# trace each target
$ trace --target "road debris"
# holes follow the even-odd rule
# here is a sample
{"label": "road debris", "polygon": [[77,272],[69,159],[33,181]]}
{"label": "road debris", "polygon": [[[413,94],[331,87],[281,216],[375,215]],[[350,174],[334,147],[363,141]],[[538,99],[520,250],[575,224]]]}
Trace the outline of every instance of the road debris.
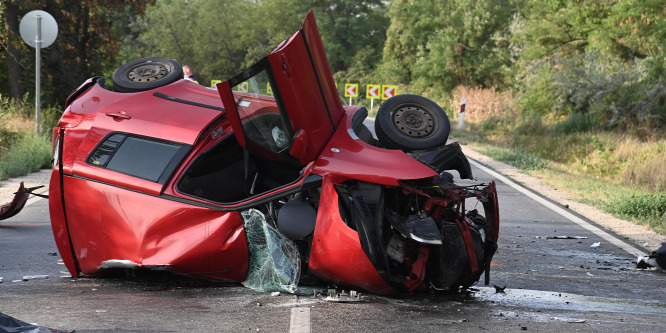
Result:
{"label": "road debris", "polygon": [[661,244],[661,247],[647,256],[639,256],[637,260],[637,268],[642,269],[656,268],[657,269],[666,269],[666,242]]}
{"label": "road debris", "polygon": [[331,302],[361,302],[361,293],[356,293],[358,292],[354,290],[350,290],[348,294],[344,290],[339,294],[336,289],[328,289],[328,296],[323,300]]}
{"label": "road debris", "polygon": [[590,247],[595,248],[600,246],[601,242],[595,242],[597,243],[593,243]]}
{"label": "road debris", "polygon": [[502,287],[495,285],[493,285],[496,291],[496,293],[505,293],[505,290],[507,286],[506,285]]}
{"label": "road debris", "polygon": [[0,332],[19,332],[42,333],[65,333],[68,331],[64,331],[52,329],[21,321],[10,316],[0,313]]}
{"label": "road debris", "polygon": [[48,277],[48,275],[29,275],[27,276],[23,276],[22,280],[25,281],[27,281],[35,279],[47,279]]}
{"label": "road debris", "polygon": [[541,239],[539,238],[548,239],[586,239],[589,237],[583,236],[571,236],[564,235],[560,236],[537,236],[534,238]]}

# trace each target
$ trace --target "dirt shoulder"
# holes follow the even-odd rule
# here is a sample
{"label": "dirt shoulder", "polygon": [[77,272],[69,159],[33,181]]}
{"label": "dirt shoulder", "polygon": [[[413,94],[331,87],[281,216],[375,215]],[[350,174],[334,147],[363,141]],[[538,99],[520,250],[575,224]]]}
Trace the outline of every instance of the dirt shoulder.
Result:
{"label": "dirt shoulder", "polygon": [[[464,153],[469,157],[512,179],[526,187],[564,206],[568,206],[570,210],[584,217],[602,227],[613,232],[650,251],[658,249],[661,243],[666,242],[666,235],[660,235],[646,228],[627,221],[616,218],[593,207],[573,201],[565,191],[555,189],[547,185],[540,179],[522,173],[516,168],[502,162],[496,161],[473,150],[462,144]],[[12,200],[13,194],[18,188],[21,181],[28,187],[44,185],[43,189],[38,190],[37,193],[47,192],[51,170],[46,169],[25,176],[2,181],[0,188],[0,205]]]}

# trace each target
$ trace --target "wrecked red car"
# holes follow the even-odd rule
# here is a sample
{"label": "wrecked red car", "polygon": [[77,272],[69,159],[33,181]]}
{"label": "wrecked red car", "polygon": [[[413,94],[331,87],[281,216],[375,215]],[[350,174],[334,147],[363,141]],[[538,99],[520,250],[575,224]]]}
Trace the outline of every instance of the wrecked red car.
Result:
{"label": "wrecked red car", "polygon": [[[310,12],[300,30],[250,68],[211,89],[183,79],[181,66],[174,60],[154,57],[135,60],[118,68],[113,77],[114,91],[106,89],[101,78],[90,78],[69,97],[64,114],[54,131],[54,161],[49,193],[49,205],[53,231],[62,260],[73,276],[99,276],[115,268],[160,270],[213,281],[237,281],[255,289],[294,291],[299,281],[321,280],[383,294],[424,290],[449,290],[472,285],[489,269],[498,238],[499,218],[495,184],[457,185],[456,179],[473,179],[470,166],[457,143],[447,144],[450,123],[442,109],[430,100],[415,95],[399,95],[383,103],[376,119],[376,139],[364,122],[368,110],[358,106],[342,106],[313,16]],[[480,201],[479,209],[466,210]]]}

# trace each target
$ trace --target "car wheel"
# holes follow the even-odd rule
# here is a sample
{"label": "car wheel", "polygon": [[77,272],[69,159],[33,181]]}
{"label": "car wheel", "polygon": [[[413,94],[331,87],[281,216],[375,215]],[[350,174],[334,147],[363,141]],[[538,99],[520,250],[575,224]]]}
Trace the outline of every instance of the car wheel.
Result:
{"label": "car wheel", "polygon": [[407,94],[392,97],[382,104],[378,111],[375,123],[375,130],[380,144],[387,148],[396,149],[407,151],[432,148],[446,144],[450,130],[450,122],[445,112],[434,102],[422,96]]}
{"label": "car wheel", "polygon": [[182,67],[176,60],[160,57],[146,57],[131,61],[122,65],[115,70],[112,77],[114,89],[119,92],[136,92],[148,90],[163,86],[174,82],[184,77]]}

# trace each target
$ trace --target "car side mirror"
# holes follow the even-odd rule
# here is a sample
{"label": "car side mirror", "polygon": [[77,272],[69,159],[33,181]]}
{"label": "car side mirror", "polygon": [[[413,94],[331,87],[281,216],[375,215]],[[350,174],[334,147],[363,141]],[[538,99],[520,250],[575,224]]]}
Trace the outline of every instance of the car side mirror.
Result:
{"label": "car side mirror", "polygon": [[304,164],[308,161],[304,161],[304,156],[308,149],[308,139],[307,135],[305,131],[301,129],[298,129],[292,138],[292,144],[288,154],[298,159]]}

